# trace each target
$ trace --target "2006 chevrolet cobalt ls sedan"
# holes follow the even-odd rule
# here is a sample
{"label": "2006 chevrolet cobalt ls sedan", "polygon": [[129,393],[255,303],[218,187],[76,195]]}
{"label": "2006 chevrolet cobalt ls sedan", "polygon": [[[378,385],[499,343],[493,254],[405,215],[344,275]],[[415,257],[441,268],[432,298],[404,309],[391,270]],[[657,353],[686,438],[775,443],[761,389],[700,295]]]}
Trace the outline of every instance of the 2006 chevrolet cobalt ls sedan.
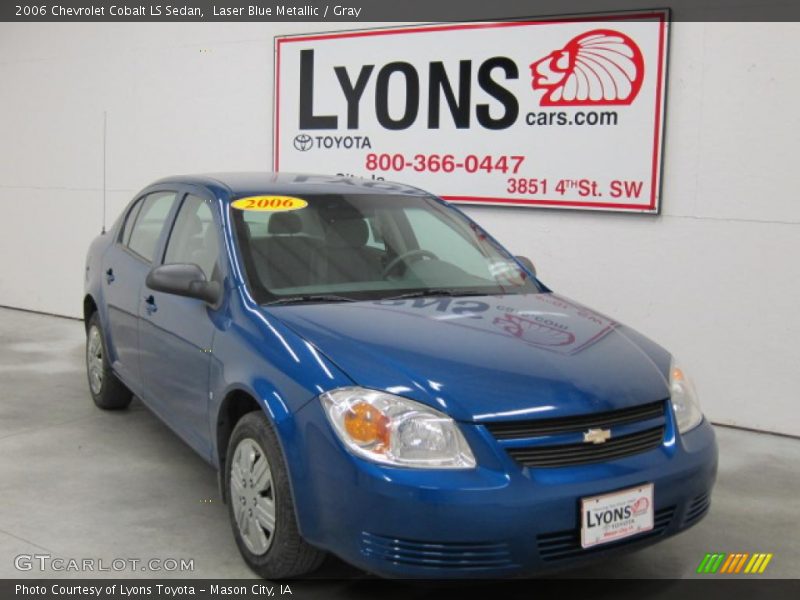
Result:
{"label": "2006 chevrolet cobalt ls sedan", "polygon": [[86,263],[84,304],[88,382],[94,402],[103,409],[124,409],[135,394],[218,471],[239,551],[253,571],[267,578],[297,576],[317,568],[326,550],[367,571],[390,577],[496,577],[535,573],[649,545],[692,526],[707,513],[718,463],[713,430],[701,413],[689,378],[668,352],[631,329],[549,290],[537,279],[530,260],[514,256],[459,210],[419,189],[385,182],[307,175],[221,174],[166,178],[141,191],[107,233],[93,240]]}

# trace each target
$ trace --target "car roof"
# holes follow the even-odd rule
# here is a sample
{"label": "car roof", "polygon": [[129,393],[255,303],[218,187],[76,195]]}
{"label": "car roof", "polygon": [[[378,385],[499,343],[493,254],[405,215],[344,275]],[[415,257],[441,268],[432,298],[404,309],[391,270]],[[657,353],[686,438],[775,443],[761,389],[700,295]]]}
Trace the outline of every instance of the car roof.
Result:
{"label": "car roof", "polygon": [[214,192],[223,191],[233,198],[266,194],[287,195],[320,194],[357,194],[430,195],[418,188],[400,183],[361,178],[301,173],[241,172],[227,172],[174,176],[163,178],[153,184],[157,185],[174,183],[193,185],[207,188]]}

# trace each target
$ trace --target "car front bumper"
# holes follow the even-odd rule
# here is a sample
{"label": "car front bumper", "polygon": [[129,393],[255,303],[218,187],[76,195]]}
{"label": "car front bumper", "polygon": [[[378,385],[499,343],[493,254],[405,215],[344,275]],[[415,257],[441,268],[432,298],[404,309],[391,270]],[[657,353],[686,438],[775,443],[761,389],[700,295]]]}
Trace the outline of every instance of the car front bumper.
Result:
{"label": "car front bumper", "polygon": [[[683,436],[675,436],[668,426],[665,443],[656,450],[604,463],[548,469],[522,468],[494,443],[481,425],[463,425],[463,430],[477,458],[478,467],[467,470],[424,470],[391,468],[370,463],[352,456],[335,438],[317,403],[313,401],[296,414],[297,439],[303,439],[302,447],[287,443],[294,496],[300,530],[309,542],[362,569],[386,577],[421,578],[491,578],[521,576],[568,567],[655,543],[694,525],[707,513],[717,468],[717,450],[713,429],[707,421]],[[583,550],[580,543],[580,499],[644,484],[654,483],[654,530],[612,543]]]}

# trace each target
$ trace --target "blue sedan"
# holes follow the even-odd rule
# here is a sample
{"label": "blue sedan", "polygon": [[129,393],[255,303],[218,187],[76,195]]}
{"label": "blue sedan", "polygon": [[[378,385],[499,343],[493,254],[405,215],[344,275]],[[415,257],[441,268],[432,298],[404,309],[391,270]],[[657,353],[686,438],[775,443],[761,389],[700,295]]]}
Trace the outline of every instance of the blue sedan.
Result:
{"label": "blue sedan", "polygon": [[137,195],[109,230],[91,243],[85,268],[86,365],[91,396],[100,409],[125,409],[134,394],[219,472],[220,492],[227,504],[235,540],[247,565],[266,579],[299,576],[317,568],[328,551],[367,571],[388,577],[503,577],[536,573],[641,548],[693,526],[708,512],[717,466],[717,450],[712,428],[702,415],[690,378],[669,352],[631,329],[549,289],[538,280],[531,260],[514,256],[458,209],[419,189],[387,182],[307,175],[263,174],[217,174],[164,178]]}

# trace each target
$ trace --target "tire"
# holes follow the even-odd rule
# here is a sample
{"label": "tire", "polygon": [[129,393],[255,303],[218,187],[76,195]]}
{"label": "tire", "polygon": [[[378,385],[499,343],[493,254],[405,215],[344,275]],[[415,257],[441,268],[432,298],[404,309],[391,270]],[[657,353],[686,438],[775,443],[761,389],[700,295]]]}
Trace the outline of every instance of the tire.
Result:
{"label": "tire", "polygon": [[325,558],[325,553],[308,544],[299,534],[285,462],[275,431],[261,410],[245,414],[236,425],[229,441],[224,474],[229,515],[236,543],[245,561],[254,572],[266,579],[282,579],[300,576],[316,570]]}
{"label": "tire", "polygon": [[86,351],[87,378],[91,395],[96,406],[105,410],[119,410],[127,408],[132,399],[132,394],[113,372],[109,363],[103,333],[98,314],[94,312],[88,321]]}

